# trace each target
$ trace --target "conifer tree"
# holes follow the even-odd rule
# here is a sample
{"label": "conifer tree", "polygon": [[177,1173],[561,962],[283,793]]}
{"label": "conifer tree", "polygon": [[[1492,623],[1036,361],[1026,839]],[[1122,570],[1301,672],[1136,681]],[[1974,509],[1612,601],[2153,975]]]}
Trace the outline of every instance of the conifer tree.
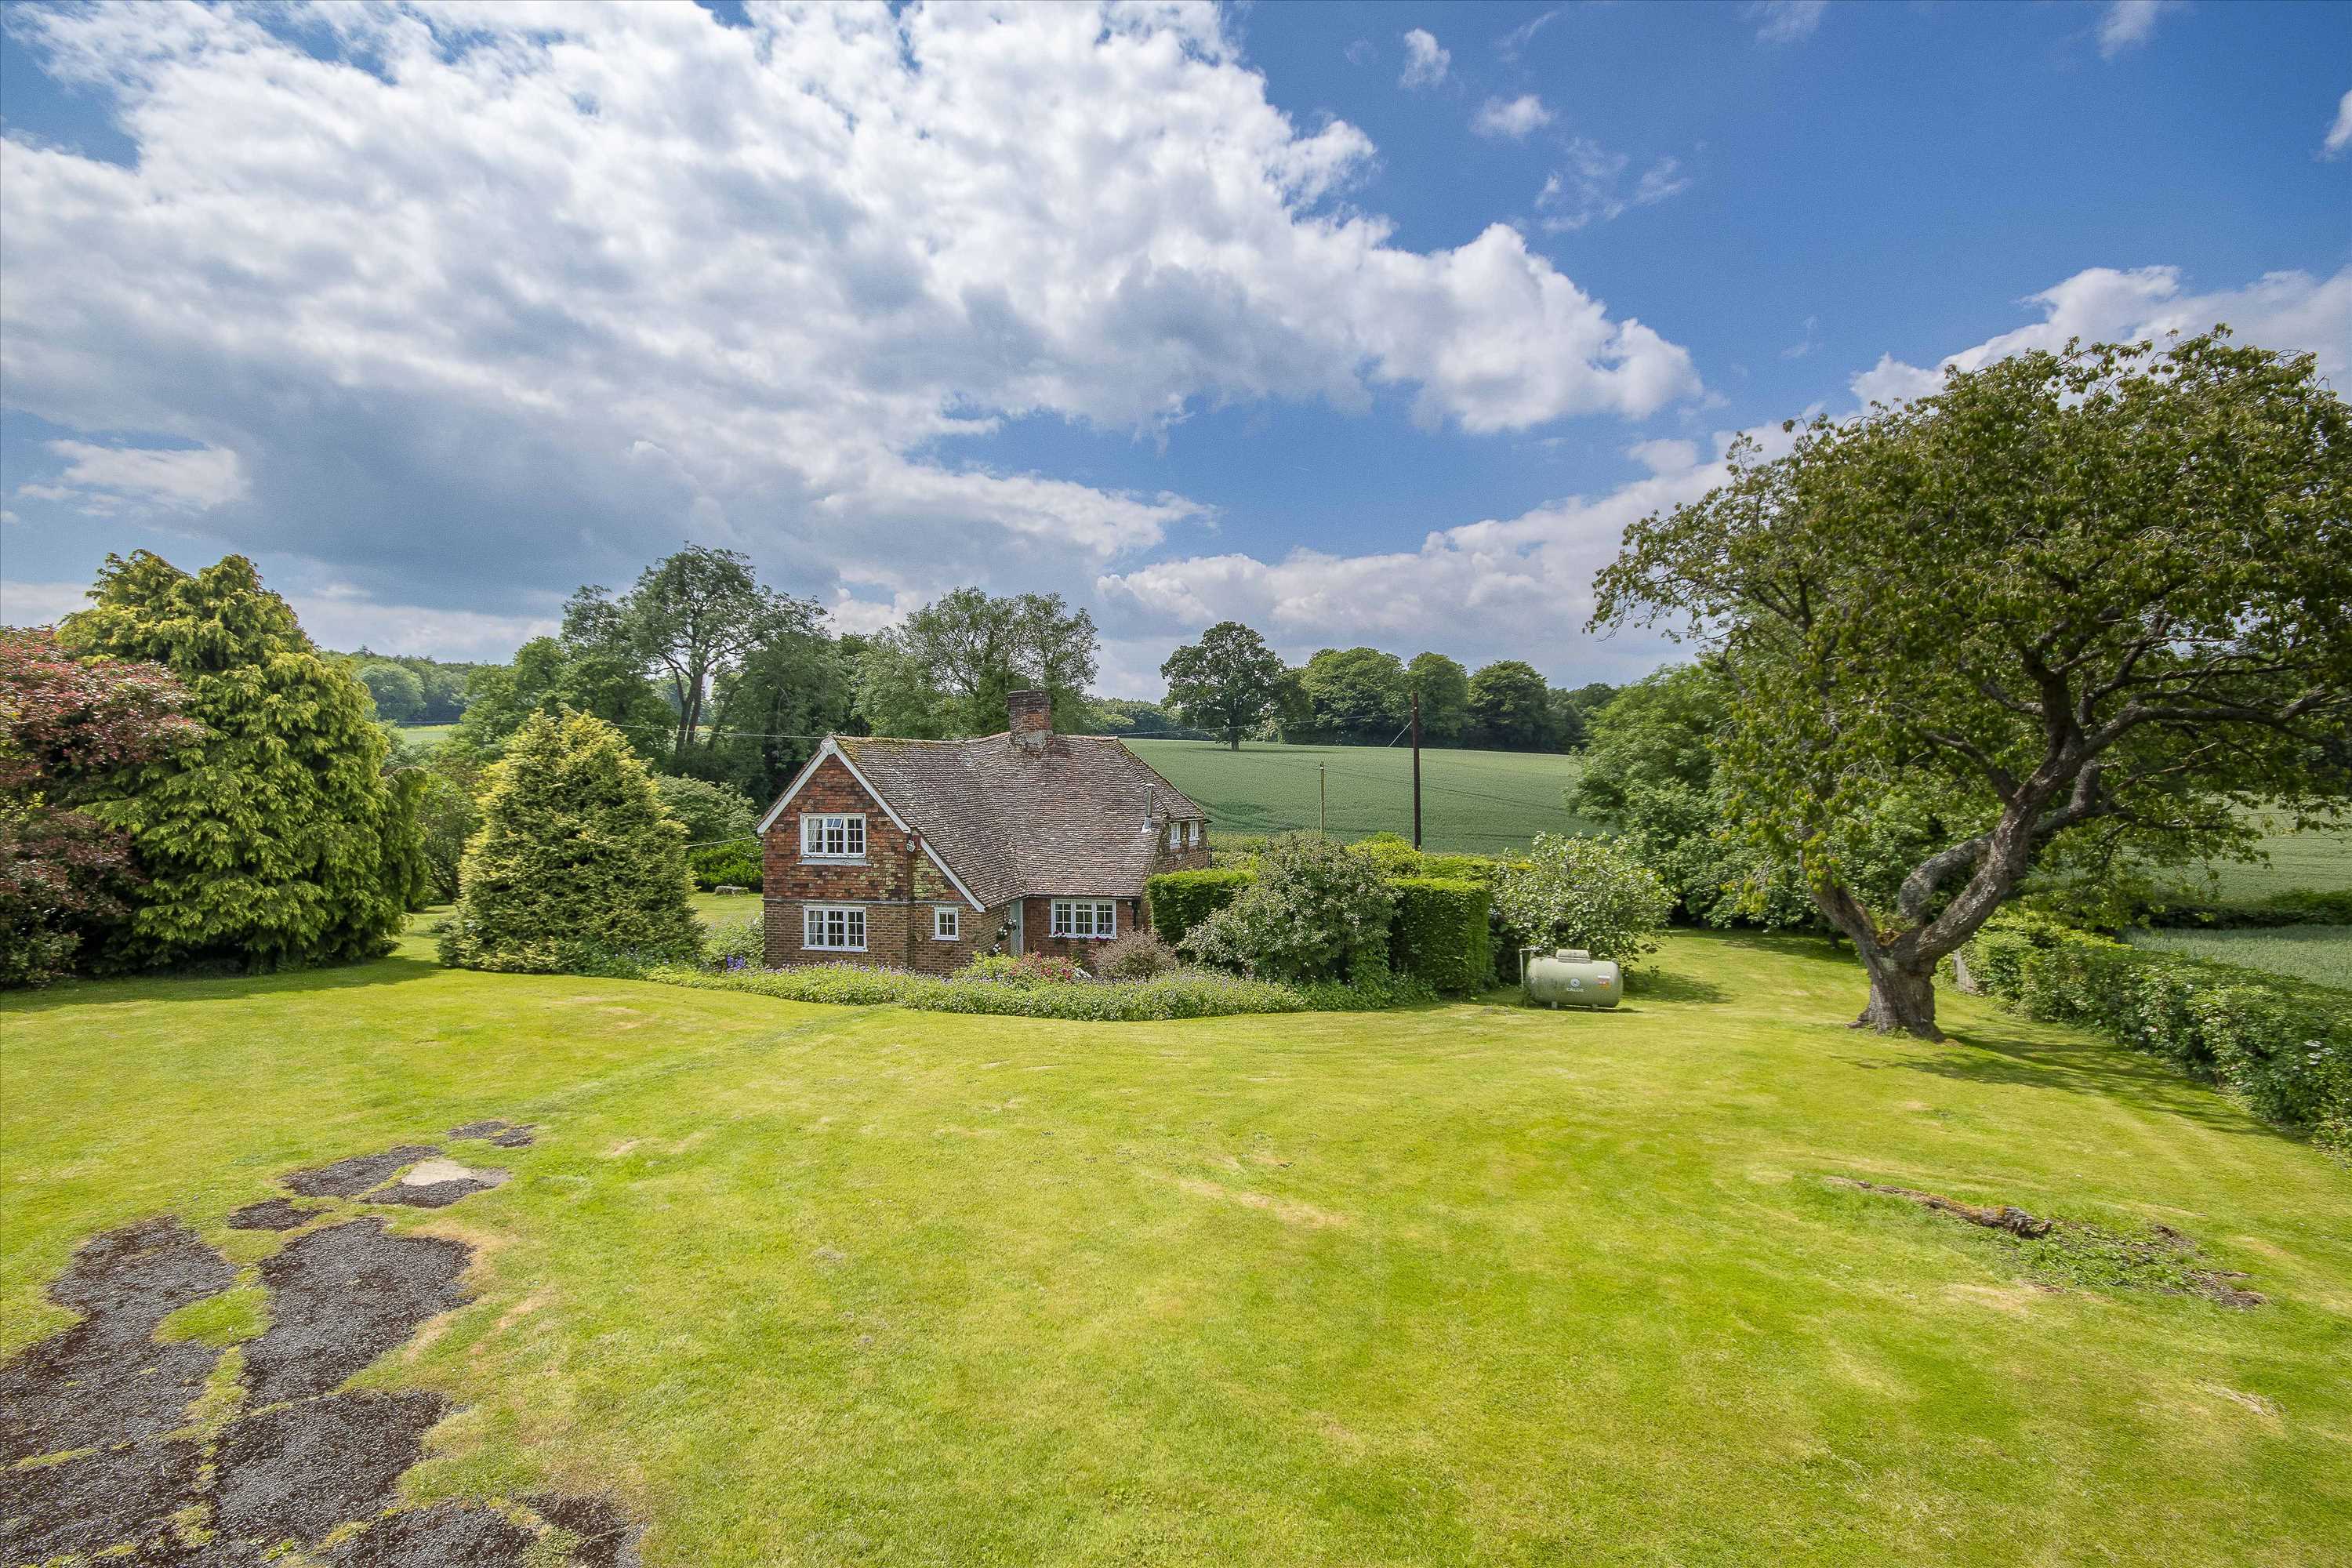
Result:
{"label": "conifer tree", "polygon": [[192,576],[146,551],[108,559],[89,608],[64,619],[58,643],[78,655],[152,662],[171,670],[188,693],[183,710],[204,733],[125,772],[117,796],[90,804],[89,814],[127,832],[142,874],[128,920],[112,930],[100,963],[123,969],[220,962],[250,970],[366,958],[386,951],[404,917],[405,888],[388,885],[383,847],[398,808],[382,775],[388,742],[371,718],[367,691],[345,668],[317,651],[281,597],[265,589],[251,561],[234,554]]}
{"label": "conifer tree", "polygon": [[591,715],[530,717],[509,739],[502,760],[489,772],[481,827],[469,843],[462,863],[458,908],[443,930],[439,950],[445,963],[478,969],[547,973],[601,967],[617,959],[689,960],[699,952],[700,930],[688,900],[692,889],[685,854],[686,830],[662,809],[651,774],[617,728]]}

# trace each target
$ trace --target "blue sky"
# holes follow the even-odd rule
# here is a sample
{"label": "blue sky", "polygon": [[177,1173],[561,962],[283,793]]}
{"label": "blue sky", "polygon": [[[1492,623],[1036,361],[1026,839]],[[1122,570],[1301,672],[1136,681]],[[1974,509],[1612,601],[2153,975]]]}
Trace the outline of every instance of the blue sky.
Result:
{"label": "blue sky", "polygon": [[1590,577],[1628,520],[1704,491],[1731,433],[1931,385],[1934,367],[2052,342],[2229,322],[2256,342],[2317,352],[2339,388],[2352,376],[2352,5],[1303,5],[1136,13],[577,9],[554,34],[506,9],[11,9],[0,42],[0,616],[34,620],[69,607],[107,552],[150,547],[185,565],[251,552],[324,640],[461,656],[502,654],[584,579],[617,583],[683,538],[746,549],[773,581],[871,627],[960,583],[1062,592],[1103,625],[1106,690],[1150,694],[1166,648],[1215,618],[1249,620],[1295,658],[1332,643],[1528,658],[1562,681],[1629,677],[1666,655],[1653,638],[1581,635]]}

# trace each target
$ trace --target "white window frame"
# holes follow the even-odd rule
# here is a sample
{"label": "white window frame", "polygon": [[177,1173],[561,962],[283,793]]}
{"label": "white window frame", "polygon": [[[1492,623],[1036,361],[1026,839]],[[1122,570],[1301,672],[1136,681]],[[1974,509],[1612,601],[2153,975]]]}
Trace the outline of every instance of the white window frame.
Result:
{"label": "white window frame", "polygon": [[1166,847],[1171,852],[1180,850],[1182,847],[1183,824],[1171,818],[1167,825],[1166,840]]}
{"label": "white window frame", "polygon": [[[1110,900],[1079,899],[1054,899],[1050,910],[1050,934],[1056,939],[1078,941],[1114,940],[1118,933],[1118,901]],[[1088,930],[1078,931],[1077,910],[1086,910]]]}
{"label": "white window frame", "polygon": [[958,907],[942,905],[933,907],[933,940],[938,941],[958,941],[961,934],[961,910]]}
{"label": "white window frame", "polygon": [[1201,846],[1204,833],[1204,825],[1196,819],[1187,822],[1187,848],[1196,848]]}
{"label": "white window frame", "polygon": [[[862,862],[866,858],[867,833],[864,813],[803,813],[800,819],[802,859],[837,862]],[[840,847],[828,847],[836,842]]]}
{"label": "white window frame", "polygon": [[[864,952],[866,949],[866,909],[858,905],[803,905],[803,951]],[[841,941],[829,940],[837,932]]]}

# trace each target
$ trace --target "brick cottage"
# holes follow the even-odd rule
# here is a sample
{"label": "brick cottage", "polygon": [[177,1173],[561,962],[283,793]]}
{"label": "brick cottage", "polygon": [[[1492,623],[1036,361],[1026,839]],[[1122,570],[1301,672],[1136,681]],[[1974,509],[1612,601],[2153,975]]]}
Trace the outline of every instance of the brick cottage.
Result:
{"label": "brick cottage", "polygon": [[1153,874],[1209,864],[1206,814],[1116,738],[1055,734],[1047,692],[1012,692],[1007,732],[967,741],[927,741],[830,735],[762,819],[765,959],[771,966],[841,961],[944,973],[989,951],[1058,953],[1085,963],[1097,944],[1146,924],[1145,879]]}

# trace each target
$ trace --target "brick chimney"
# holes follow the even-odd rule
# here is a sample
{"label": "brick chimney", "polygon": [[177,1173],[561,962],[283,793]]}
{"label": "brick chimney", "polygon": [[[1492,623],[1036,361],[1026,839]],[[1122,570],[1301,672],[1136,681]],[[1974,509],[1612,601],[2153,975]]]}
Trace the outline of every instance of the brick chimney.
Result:
{"label": "brick chimney", "polygon": [[1037,751],[1045,748],[1054,731],[1050,692],[1039,689],[1013,690],[1008,697],[1008,730],[1013,741],[1027,750]]}

